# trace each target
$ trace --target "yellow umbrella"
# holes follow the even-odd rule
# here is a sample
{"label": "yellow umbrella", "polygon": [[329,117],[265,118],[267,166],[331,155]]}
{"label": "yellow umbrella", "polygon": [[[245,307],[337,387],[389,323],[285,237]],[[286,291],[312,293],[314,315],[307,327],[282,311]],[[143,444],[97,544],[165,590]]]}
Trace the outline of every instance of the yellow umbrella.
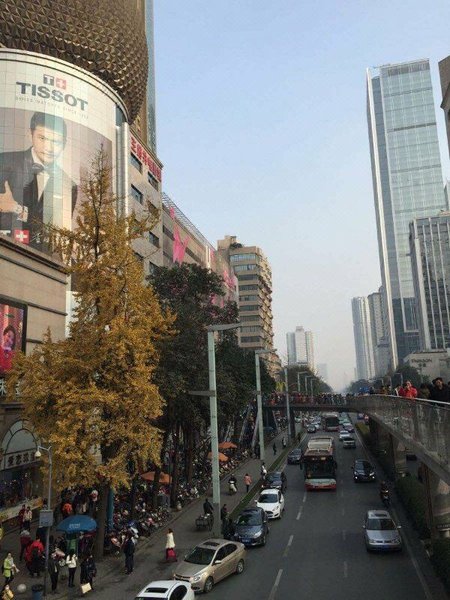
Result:
{"label": "yellow umbrella", "polygon": [[[171,483],[171,477],[167,474],[163,472],[161,472],[159,478],[159,483],[166,485],[170,483]],[[155,473],[154,471],[150,471],[145,473],[141,474],[141,478],[142,478],[147,481],[154,481],[155,477]]]}
{"label": "yellow umbrella", "polygon": [[[222,453],[220,452],[218,453],[219,461],[222,462],[226,462],[228,461],[228,457]],[[208,459],[212,459],[212,452],[209,452],[208,457]]]}
{"label": "yellow umbrella", "polygon": [[237,445],[231,442],[227,441],[228,442],[223,442],[218,445],[219,449],[236,449],[237,447]]}

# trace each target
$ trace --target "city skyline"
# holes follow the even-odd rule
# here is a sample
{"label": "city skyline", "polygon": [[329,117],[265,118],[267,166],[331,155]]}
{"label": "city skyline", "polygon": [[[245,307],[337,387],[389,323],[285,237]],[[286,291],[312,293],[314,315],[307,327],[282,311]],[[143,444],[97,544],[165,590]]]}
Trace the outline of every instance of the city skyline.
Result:
{"label": "city skyline", "polygon": [[[197,10],[179,1],[170,5],[155,3],[155,41],[157,57],[158,153],[164,165],[164,187],[208,239],[220,239],[229,231],[263,248],[273,269],[274,344],[282,357],[286,354],[285,335],[299,311],[320,342],[315,360],[328,363],[331,384],[341,390],[344,373],[352,374],[355,362],[350,299],[378,290],[380,281],[366,117],[365,72],[368,65],[394,63],[426,57],[430,59],[444,176],[450,175],[443,110],[438,107],[441,101],[438,62],[448,55],[446,20],[450,7],[440,0],[433,11],[416,1],[408,11],[384,1],[375,6],[334,7],[328,3],[312,7],[289,1],[280,8],[251,1],[242,6],[214,6],[204,1],[197,2]],[[377,38],[377,45],[367,44],[367,40]],[[390,17],[388,23],[382,16],[388,10]]]}

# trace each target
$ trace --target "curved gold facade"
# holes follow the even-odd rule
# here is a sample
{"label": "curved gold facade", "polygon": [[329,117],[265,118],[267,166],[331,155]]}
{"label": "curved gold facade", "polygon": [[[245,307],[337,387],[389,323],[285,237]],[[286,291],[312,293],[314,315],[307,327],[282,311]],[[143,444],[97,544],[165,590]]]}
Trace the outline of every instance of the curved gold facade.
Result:
{"label": "curved gold facade", "polygon": [[147,75],[148,60],[145,30],[137,9],[137,3],[129,0],[11,0],[0,0],[0,44],[10,48],[35,52],[59,58],[76,65],[94,74],[110,85],[122,98],[129,111],[130,122],[134,121],[145,96]]}

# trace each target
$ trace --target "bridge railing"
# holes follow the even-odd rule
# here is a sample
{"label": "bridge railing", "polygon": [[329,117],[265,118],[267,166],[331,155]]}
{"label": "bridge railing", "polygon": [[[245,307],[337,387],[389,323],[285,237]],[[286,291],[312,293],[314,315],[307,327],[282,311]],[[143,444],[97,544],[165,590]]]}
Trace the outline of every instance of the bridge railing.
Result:
{"label": "bridge railing", "polygon": [[431,456],[441,467],[450,472],[450,404],[419,399],[415,400],[395,396],[377,395],[370,395],[351,398],[347,398],[347,403],[360,412],[364,412],[389,428],[408,444],[409,439],[412,446]]}

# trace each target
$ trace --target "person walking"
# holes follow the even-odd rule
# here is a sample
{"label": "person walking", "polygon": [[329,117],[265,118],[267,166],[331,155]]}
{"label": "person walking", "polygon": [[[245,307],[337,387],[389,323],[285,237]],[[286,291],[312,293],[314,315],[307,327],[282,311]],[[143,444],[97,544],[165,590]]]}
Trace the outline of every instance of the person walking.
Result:
{"label": "person walking", "polygon": [[433,386],[430,395],[430,399],[441,402],[446,402],[446,403],[450,402],[450,390],[448,386],[444,384],[443,380],[440,376],[433,380]]}
{"label": "person walking", "polygon": [[12,555],[9,551],[4,559],[3,566],[3,573],[5,580],[4,586],[8,585],[13,581],[15,574],[20,571],[16,566],[13,559]]}
{"label": "person walking", "polygon": [[67,564],[69,574],[68,579],[68,587],[75,587],[74,580],[78,562],[78,558],[73,549],[71,549],[66,559],[66,566]]}
{"label": "person walking", "polygon": [[177,559],[175,551],[175,544],[173,530],[169,528],[166,535],[165,554],[166,552],[166,561],[177,561]]}
{"label": "person walking", "polygon": [[49,557],[48,562],[48,572],[50,577],[51,583],[51,591],[56,593],[57,588],[59,572],[59,563],[57,555],[54,551]]}
{"label": "person walking", "polygon": [[267,473],[267,469],[264,462],[263,462],[260,469],[260,475],[263,480],[266,477]]}
{"label": "person walking", "polygon": [[229,518],[228,517],[228,511],[227,506],[228,505],[224,504],[221,509],[220,515],[222,523],[225,519]]}
{"label": "person walking", "polygon": [[27,506],[23,514],[22,527],[22,529],[26,529],[31,532],[32,511],[31,510],[30,506]]}
{"label": "person walking", "polygon": [[36,574],[39,578],[43,569],[42,560],[44,552],[44,548],[42,544],[38,538],[27,547],[27,552],[25,556],[28,568],[32,577]]}
{"label": "person walking", "polygon": [[208,498],[206,497],[204,502],[203,505],[204,515],[213,515],[214,510],[212,505]]}
{"label": "person walking", "polygon": [[96,570],[96,566],[91,552],[86,557],[81,564],[80,580],[80,584],[89,584],[93,591],[93,580],[96,575],[97,571]]}
{"label": "person walking", "polygon": [[286,440],[284,436],[283,435],[282,442],[282,448],[285,449],[287,444],[286,445]]}
{"label": "person walking", "polygon": [[132,532],[128,532],[127,537],[124,543],[123,547],[123,551],[125,555],[125,573],[128,575],[132,573],[134,569],[134,558],[135,546],[132,535]]}
{"label": "person walking", "polygon": [[244,476],[244,483],[246,487],[246,493],[248,493],[252,482],[252,478],[251,477],[247,472]]}
{"label": "person walking", "polygon": [[27,547],[32,543],[31,535],[29,531],[24,529],[20,533],[20,552],[19,561],[23,561],[23,556],[25,552]]}
{"label": "person walking", "polygon": [[277,453],[277,446],[275,441],[273,444],[273,455],[275,456]]}

